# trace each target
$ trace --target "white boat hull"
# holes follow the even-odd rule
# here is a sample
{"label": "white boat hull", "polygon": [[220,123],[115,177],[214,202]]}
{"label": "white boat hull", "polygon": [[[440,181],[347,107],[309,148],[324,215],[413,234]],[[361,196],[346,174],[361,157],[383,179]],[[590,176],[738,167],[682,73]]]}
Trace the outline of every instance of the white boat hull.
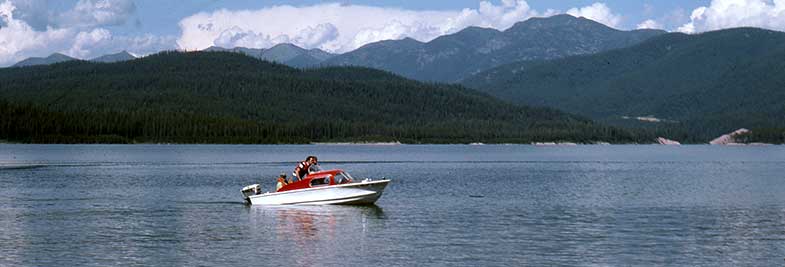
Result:
{"label": "white boat hull", "polygon": [[248,197],[249,202],[254,205],[319,205],[332,204],[355,205],[366,205],[373,204],[382,194],[384,189],[390,180],[380,180],[378,181],[369,181],[357,182],[346,184],[327,186],[300,189],[281,192],[267,193],[256,195],[252,195]]}

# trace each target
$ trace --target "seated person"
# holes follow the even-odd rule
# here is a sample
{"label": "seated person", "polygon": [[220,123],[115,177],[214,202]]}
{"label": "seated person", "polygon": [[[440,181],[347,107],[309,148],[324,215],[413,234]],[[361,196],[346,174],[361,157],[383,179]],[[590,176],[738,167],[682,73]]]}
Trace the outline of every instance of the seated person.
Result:
{"label": "seated person", "polygon": [[279,191],[283,186],[288,184],[286,178],[286,174],[283,174],[283,173],[277,178],[276,191]]}

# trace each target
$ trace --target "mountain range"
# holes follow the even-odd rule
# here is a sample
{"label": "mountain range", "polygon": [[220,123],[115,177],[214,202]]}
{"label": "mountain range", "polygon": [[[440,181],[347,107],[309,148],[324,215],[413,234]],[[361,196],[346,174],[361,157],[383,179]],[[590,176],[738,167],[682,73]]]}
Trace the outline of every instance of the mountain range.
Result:
{"label": "mountain range", "polygon": [[[23,60],[11,66],[12,67],[20,67],[40,65],[47,65],[69,61],[80,60],[60,53],[54,53],[49,56],[44,58],[40,57],[31,57]],[[137,58],[126,51],[122,51],[114,54],[109,54],[97,57],[89,60],[90,61],[108,63],[131,60]]]}
{"label": "mountain range", "polygon": [[550,107],[608,122],[624,125],[631,121],[660,127],[685,129],[684,136],[704,141],[739,128],[758,128],[785,127],[785,37],[785,33],[754,28],[737,28],[692,35],[671,33],[659,36],[630,47],[594,54],[542,61],[525,61],[504,65],[475,75],[463,81],[464,85],[517,104]]}
{"label": "mountain range", "polygon": [[126,51],[122,51],[117,53],[100,56],[92,59],[90,61],[106,63],[125,61],[136,59],[136,57]]}
{"label": "mountain range", "polygon": [[667,32],[659,30],[646,30],[620,31],[585,18],[578,18],[568,15],[557,15],[546,18],[533,18],[517,23],[503,31],[488,28],[470,27],[453,34],[441,36],[429,42],[424,43],[410,38],[384,41],[368,44],[353,51],[336,56],[325,61],[322,65],[345,65],[370,67],[389,71],[410,78],[423,81],[457,82],[473,74],[501,65],[518,61],[560,58],[573,55],[589,54],[632,45]]}
{"label": "mountain range", "polygon": [[54,53],[49,56],[45,57],[32,57],[28,58],[16,63],[11,67],[19,67],[39,65],[46,65],[63,62],[74,60],[78,59],[59,53]]}
{"label": "mountain range", "polygon": [[[282,43],[267,49],[246,48],[242,47],[226,48],[211,46],[204,50],[209,52],[214,51],[220,51],[241,53],[253,57],[300,68],[317,66],[326,60],[334,56],[334,54],[318,49],[305,49],[289,43]],[[45,58],[37,57],[28,58],[16,63],[11,67],[19,67],[39,65],[47,65],[79,59],[75,58],[59,53],[54,53]],[[122,51],[117,53],[104,55],[88,60],[90,61],[108,63],[135,59],[136,57],[126,51]]]}
{"label": "mountain range", "polygon": [[294,67],[313,67],[336,55],[316,48],[312,49],[305,49],[289,43],[282,43],[267,49],[260,49],[239,47],[233,48],[224,48],[215,46],[211,46],[203,51],[223,51],[243,53],[249,56],[283,64]]}
{"label": "mountain range", "polygon": [[[425,43],[410,38],[375,42],[343,54],[334,54],[318,49],[305,49],[289,43],[284,43],[265,49],[237,47],[233,48],[209,47],[204,51],[226,51],[242,53],[254,57],[280,63],[294,67],[343,66],[362,66],[385,70],[410,78],[423,81],[457,82],[473,74],[501,65],[517,61],[526,60],[559,58],[572,55],[589,54],[616,48],[625,47],[664,33],[660,30],[646,30],[620,31],[588,19],[573,17],[569,15],[558,15],[546,18],[534,18],[517,23],[507,30],[501,31],[487,28],[469,27],[456,33],[442,36]],[[29,58],[13,66],[24,66],[40,64],[49,64],[74,59],[60,54],[53,54],[51,59]]]}

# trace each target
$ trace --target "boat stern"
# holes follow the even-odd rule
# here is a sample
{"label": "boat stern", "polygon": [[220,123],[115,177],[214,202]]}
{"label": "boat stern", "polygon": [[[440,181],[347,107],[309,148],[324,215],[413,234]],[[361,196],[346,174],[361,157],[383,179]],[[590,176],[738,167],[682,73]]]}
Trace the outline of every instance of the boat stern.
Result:
{"label": "boat stern", "polygon": [[261,194],[261,188],[260,184],[254,184],[243,187],[241,191],[243,195],[243,199],[248,203],[250,203],[250,196]]}

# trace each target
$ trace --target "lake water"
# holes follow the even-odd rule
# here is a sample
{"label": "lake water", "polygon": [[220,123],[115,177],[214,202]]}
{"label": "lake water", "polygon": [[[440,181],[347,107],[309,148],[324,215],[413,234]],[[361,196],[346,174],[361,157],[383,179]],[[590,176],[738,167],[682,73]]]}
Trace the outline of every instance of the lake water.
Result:
{"label": "lake water", "polygon": [[[357,266],[396,265],[401,266],[640,265],[779,266],[785,264],[785,146],[732,147],[710,146],[582,146],[542,147],[523,145],[409,145],[387,146],[342,145],[5,145],[0,145],[0,266],[243,266]],[[274,177],[283,172],[290,173],[296,162],[311,154],[319,157],[322,168],[342,168],[354,176],[393,179],[376,206],[291,206],[269,207],[244,205],[239,190],[246,185],[261,182],[265,190],[274,189]]]}

